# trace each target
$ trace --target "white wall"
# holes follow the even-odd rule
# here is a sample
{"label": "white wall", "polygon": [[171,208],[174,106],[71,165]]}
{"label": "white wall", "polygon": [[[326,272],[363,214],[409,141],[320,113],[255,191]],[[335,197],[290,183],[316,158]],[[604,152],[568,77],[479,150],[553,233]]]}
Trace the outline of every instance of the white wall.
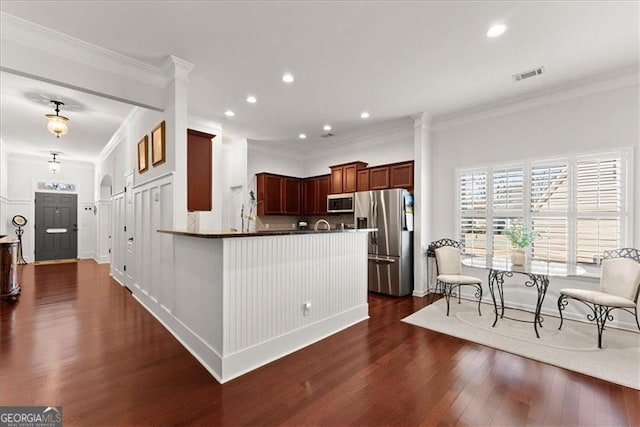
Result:
{"label": "white wall", "polygon": [[78,255],[81,259],[94,257],[96,244],[95,227],[96,220],[93,212],[94,178],[94,167],[91,163],[75,162],[61,157],[61,170],[54,176],[48,168],[48,158],[13,154],[9,153],[7,167],[8,178],[7,208],[4,220],[7,232],[12,233],[14,228],[10,223],[11,218],[17,214],[23,215],[28,221],[23,238],[23,252],[25,259],[29,262],[34,260],[34,222],[35,217],[34,200],[38,182],[54,182],[75,184],[78,197]]}
{"label": "white wall", "polygon": [[222,229],[241,229],[240,208],[243,203],[247,206],[248,202],[247,178],[248,147],[246,139],[235,137],[231,135],[223,135],[221,152],[223,180],[222,187]]}
{"label": "white wall", "polygon": [[[442,129],[437,127],[433,133],[432,168],[436,184],[433,190],[432,230],[434,240],[455,235],[456,202],[455,169],[459,167],[511,162],[526,159],[538,159],[604,150],[608,148],[633,147],[640,149],[638,91],[636,84],[572,99],[541,105]],[[635,200],[640,200],[640,188],[635,188]],[[640,224],[636,215],[635,228],[637,237]],[[636,237],[635,247],[640,246],[640,240]],[[637,174],[640,166],[636,162],[635,169]]]}
{"label": "white wall", "polygon": [[305,172],[303,176],[310,176],[330,174],[329,166],[355,161],[363,161],[372,166],[410,160],[414,160],[414,139],[413,120],[407,118],[387,123],[382,126],[371,127],[359,132],[337,137],[336,141],[328,140],[328,144],[308,150],[305,154]]}

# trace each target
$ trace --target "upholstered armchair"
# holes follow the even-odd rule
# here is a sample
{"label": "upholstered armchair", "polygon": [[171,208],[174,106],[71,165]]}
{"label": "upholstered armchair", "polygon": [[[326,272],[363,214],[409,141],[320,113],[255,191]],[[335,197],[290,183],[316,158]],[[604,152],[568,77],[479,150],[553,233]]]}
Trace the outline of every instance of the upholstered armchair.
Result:
{"label": "upholstered armchair", "polygon": [[561,289],[558,301],[558,307],[561,320],[559,329],[562,329],[563,319],[562,314],[570,299],[576,300],[581,302],[591,309],[592,313],[587,315],[588,320],[596,322],[598,336],[598,347],[602,349],[602,335],[607,321],[614,320],[611,311],[618,309],[626,311],[634,315],[638,327],[640,330],[640,321],[638,320],[637,301],[640,288],[640,251],[632,248],[605,251],[601,267],[601,276],[599,292],[579,289]]}
{"label": "upholstered armchair", "polygon": [[471,286],[476,288],[476,292],[475,297],[478,298],[478,311],[481,316],[481,310],[480,306],[482,298],[482,280],[478,278],[461,274],[461,243],[450,239],[441,239],[430,244],[427,253],[435,257],[436,265],[436,286],[441,288],[447,304],[447,316],[449,316],[451,295],[455,295],[456,289],[458,296],[458,302],[460,302],[460,286]]}

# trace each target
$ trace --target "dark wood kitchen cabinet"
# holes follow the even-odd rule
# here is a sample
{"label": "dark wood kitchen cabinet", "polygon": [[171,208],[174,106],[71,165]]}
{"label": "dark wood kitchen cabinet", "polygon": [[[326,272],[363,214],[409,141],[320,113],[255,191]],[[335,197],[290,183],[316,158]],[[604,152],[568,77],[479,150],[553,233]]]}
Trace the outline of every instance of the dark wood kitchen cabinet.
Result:
{"label": "dark wood kitchen cabinet", "polygon": [[268,215],[297,215],[302,213],[303,204],[302,197],[303,190],[302,181],[300,178],[265,173],[256,174],[257,188],[257,213],[259,216]]}
{"label": "dark wood kitchen cabinet", "polygon": [[327,199],[329,192],[330,188],[330,175],[326,175],[318,178],[318,194],[317,201],[318,206],[317,209],[317,213],[322,215],[327,213]]}
{"label": "dark wood kitchen cabinet", "polygon": [[283,180],[283,213],[288,215],[295,214],[301,214],[302,192],[302,181],[298,178],[285,177]]}
{"label": "dark wood kitchen cabinet", "polygon": [[370,170],[368,169],[362,169],[357,171],[357,186],[356,191],[369,191]]}
{"label": "dark wood kitchen cabinet", "polygon": [[369,168],[369,190],[381,190],[390,188],[390,170],[389,166],[378,166],[380,167]]}
{"label": "dark wood kitchen cabinet", "polygon": [[256,175],[257,181],[257,213],[259,216],[276,214],[283,214],[283,188],[282,184],[283,180],[283,176],[261,173]]}
{"label": "dark wood kitchen cabinet", "polygon": [[407,189],[411,192],[413,191],[414,179],[414,161],[409,161],[411,162],[406,162],[395,164],[390,165],[389,169],[390,171],[390,188],[403,188]]}
{"label": "dark wood kitchen cabinet", "polygon": [[188,211],[212,211],[212,140],[216,135],[209,134],[191,129],[187,129],[187,207]]}
{"label": "dark wood kitchen cabinet", "polygon": [[318,178],[308,178],[304,180],[304,214],[313,214],[317,213],[318,207]]}
{"label": "dark wood kitchen cabinet", "polygon": [[357,191],[357,171],[366,168],[367,163],[361,162],[353,162],[345,164],[331,166],[330,194],[336,194],[353,192]]}
{"label": "dark wood kitchen cabinet", "polygon": [[327,214],[327,196],[329,192],[330,175],[324,175],[326,176],[313,177],[307,178],[303,180],[303,186],[304,190],[303,194],[304,206],[303,213],[308,215],[317,214]]}

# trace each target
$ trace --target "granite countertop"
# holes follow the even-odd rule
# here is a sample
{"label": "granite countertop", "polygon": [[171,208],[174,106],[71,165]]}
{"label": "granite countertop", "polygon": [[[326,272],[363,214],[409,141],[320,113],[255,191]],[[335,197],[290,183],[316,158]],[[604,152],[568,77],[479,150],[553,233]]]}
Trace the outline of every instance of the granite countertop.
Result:
{"label": "granite countertop", "polygon": [[313,229],[307,230],[264,230],[253,232],[227,231],[189,231],[185,229],[159,229],[158,232],[162,233],[203,238],[224,238],[247,237],[277,236],[286,235],[326,234],[337,233],[357,233],[377,231],[377,228],[369,228],[365,229],[340,229],[322,230],[314,231]]}
{"label": "granite countertop", "polygon": [[0,235],[0,244],[4,245],[8,245],[16,243],[18,243],[18,239],[14,236],[8,235]]}

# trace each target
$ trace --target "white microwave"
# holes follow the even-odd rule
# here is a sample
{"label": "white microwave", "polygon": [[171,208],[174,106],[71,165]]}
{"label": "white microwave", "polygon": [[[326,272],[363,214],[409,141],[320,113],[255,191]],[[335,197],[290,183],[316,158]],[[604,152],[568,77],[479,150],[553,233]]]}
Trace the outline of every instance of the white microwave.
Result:
{"label": "white microwave", "polygon": [[346,193],[342,194],[332,194],[327,196],[327,213],[350,213],[354,212],[354,193]]}

